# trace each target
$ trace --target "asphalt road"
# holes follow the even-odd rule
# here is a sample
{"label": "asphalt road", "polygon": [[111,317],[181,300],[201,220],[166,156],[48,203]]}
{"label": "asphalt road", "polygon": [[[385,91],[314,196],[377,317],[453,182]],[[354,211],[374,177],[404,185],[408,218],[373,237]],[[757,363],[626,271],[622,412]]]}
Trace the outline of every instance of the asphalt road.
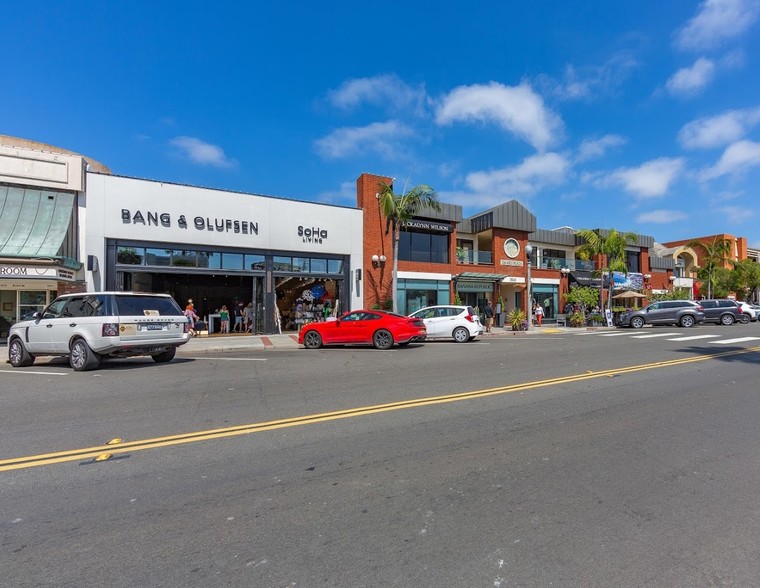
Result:
{"label": "asphalt road", "polygon": [[382,352],[367,348],[255,352],[183,358],[162,366],[145,359],[113,361],[97,372],[74,373],[64,361],[18,370],[0,364],[0,586],[437,586],[754,586],[760,584],[759,429],[760,324],[669,328],[489,339],[467,344],[430,343]]}

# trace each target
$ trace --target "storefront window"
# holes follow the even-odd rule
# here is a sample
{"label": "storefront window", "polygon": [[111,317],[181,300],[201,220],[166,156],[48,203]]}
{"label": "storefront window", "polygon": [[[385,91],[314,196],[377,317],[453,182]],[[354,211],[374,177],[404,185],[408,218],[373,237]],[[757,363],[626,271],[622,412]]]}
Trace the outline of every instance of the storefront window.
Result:
{"label": "storefront window", "polygon": [[292,271],[292,257],[275,256],[273,259],[275,271]]}
{"label": "storefront window", "polygon": [[171,266],[171,255],[172,251],[164,249],[146,248],[146,264],[153,266]]}
{"label": "storefront window", "polygon": [[172,256],[172,266],[179,267],[196,267],[197,263],[197,251],[174,250]]}
{"label": "storefront window", "polygon": [[229,270],[243,270],[244,255],[237,253],[223,253],[223,268]]}
{"label": "storefront window", "polygon": [[131,247],[119,247],[117,250],[117,263],[121,264],[136,265],[141,265],[145,257],[145,251],[143,248]]}
{"label": "storefront window", "polygon": [[319,258],[311,258],[311,273],[327,273],[327,260]]}
{"label": "storefront window", "polygon": [[208,265],[206,266],[210,269],[221,269],[222,265],[222,254],[218,252],[208,252],[207,257]]}
{"label": "storefront window", "polygon": [[252,270],[265,270],[265,257],[262,255],[253,255],[245,254],[245,268]]}
{"label": "storefront window", "polygon": [[440,263],[449,263],[449,234],[415,232],[411,231],[401,231],[399,234],[399,260]]}
{"label": "storefront window", "polygon": [[426,306],[445,304],[450,304],[450,282],[446,281],[428,280],[416,280],[398,279],[398,307],[399,313],[407,315]]}
{"label": "storefront window", "polygon": [[294,257],[292,260],[292,271],[298,271],[307,273],[310,271],[309,266],[309,258],[302,258]]}
{"label": "storefront window", "polygon": [[328,260],[328,273],[333,274],[338,274],[343,272],[343,260],[334,260],[330,259],[332,260]]}

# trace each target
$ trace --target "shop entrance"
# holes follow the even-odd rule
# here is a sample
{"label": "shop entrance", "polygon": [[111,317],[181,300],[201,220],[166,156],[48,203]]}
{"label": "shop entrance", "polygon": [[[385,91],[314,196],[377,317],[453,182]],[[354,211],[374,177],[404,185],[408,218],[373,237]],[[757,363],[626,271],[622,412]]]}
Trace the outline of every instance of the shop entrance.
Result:
{"label": "shop entrance", "polygon": [[305,324],[322,321],[330,317],[336,317],[347,309],[340,308],[342,280],[326,278],[288,276],[279,277],[275,276],[276,309],[275,318],[275,324],[279,313],[280,324],[279,331],[297,331]]}

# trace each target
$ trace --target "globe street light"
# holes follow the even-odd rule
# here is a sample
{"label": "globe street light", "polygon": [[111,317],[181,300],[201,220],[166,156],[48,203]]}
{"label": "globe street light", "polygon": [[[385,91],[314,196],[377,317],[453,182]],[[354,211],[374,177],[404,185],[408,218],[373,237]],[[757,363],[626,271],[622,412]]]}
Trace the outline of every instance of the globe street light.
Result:
{"label": "globe street light", "polygon": [[527,288],[526,286],[527,294],[527,330],[532,330],[532,303],[531,280],[531,256],[533,249],[532,245],[526,243],[525,249],[527,268]]}

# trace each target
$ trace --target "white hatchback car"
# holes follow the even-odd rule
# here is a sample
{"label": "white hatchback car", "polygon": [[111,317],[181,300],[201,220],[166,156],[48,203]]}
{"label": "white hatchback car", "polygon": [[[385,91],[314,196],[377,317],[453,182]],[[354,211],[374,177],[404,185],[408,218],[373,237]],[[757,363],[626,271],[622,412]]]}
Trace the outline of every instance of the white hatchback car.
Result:
{"label": "white hatchback car", "polygon": [[747,314],[753,322],[758,320],[758,312],[757,305],[752,305],[744,301],[737,301],[737,303],[740,307],[743,314]]}
{"label": "white hatchback car", "polygon": [[62,295],[41,312],[35,313],[32,319],[12,324],[8,337],[8,358],[13,367],[31,366],[37,355],[68,356],[71,367],[77,371],[97,369],[102,358],[114,357],[151,356],[156,363],[164,363],[173,360],[177,347],[186,343],[190,337],[188,320],[172,297],[165,294],[147,294],[128,292],[99,292]]}
{"label": "white hatchback car", "polygon": [[483,333],[483,327],[478,316],[471,306],[455,305],[439,305],[422,308],[408,316],[415,318],[421,318],[425,324],[427,332],[427,339],[446,338],[451,338],[460,343],[471,341]]}

